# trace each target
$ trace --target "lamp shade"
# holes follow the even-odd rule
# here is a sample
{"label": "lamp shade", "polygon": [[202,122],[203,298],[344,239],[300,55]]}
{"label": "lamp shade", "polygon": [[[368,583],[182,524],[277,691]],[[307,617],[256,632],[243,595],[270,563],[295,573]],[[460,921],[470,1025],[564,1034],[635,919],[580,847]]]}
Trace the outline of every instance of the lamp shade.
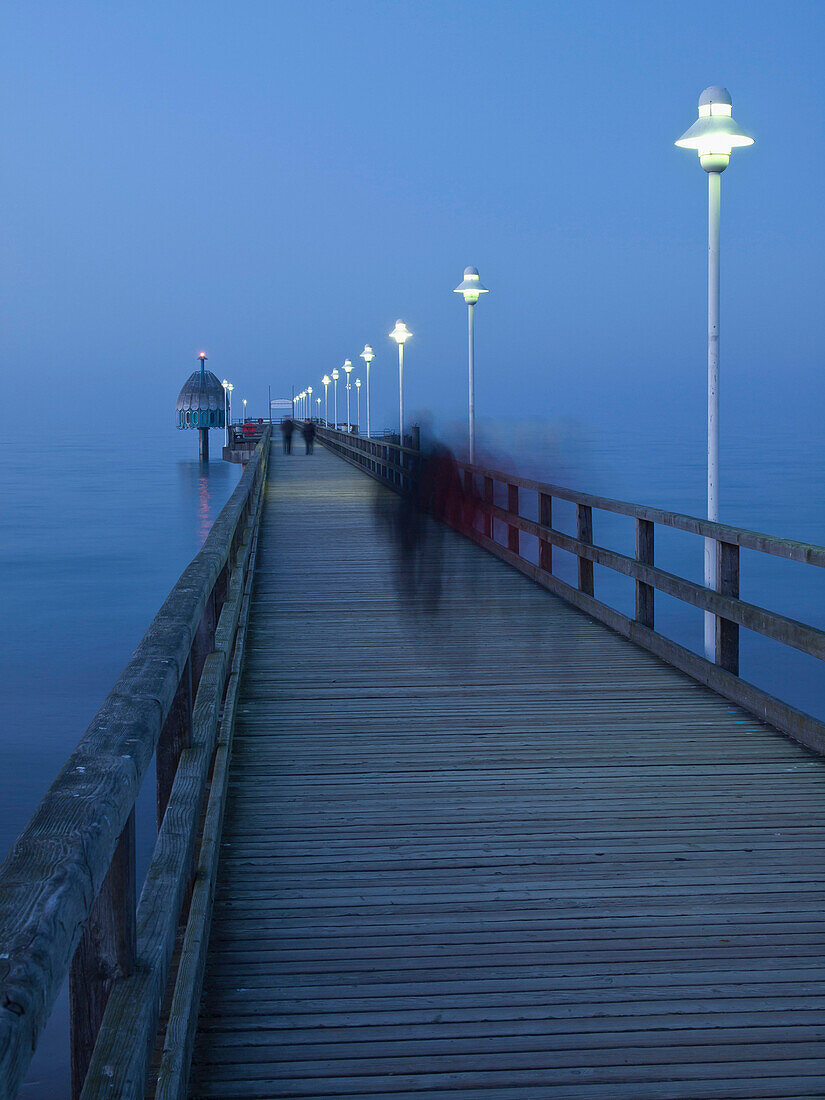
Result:
{"label": "lamp shade", "polygon": [[717,86],[710,86],[704,90],[699,99],[699,118],[675,143],[679,147],[697,150],[703,166],[707,171],[722,171],[727,165],[732,149],[753,144],[755,140],[741,128],[732,116],[732,99],[727,89]]}
{"label": "lamp shade", "polygon": [[398,344],[402,345],[412,334],[407,328],[405,323],[399,319],[396,323],[394,330],[389,334],[391,338],[395,339]]}
{"label": "lamp shade", "polygon": [[346,359],[344,362],[343,367],[344,371],[348,374],[353,370],[353,366],[350,360]]}
{"label": "lamp shade", "polygon": [[479,274],[477,268],[469,266],[464,269],[464,279],[454,291],[463,295],[466,303],[473,304],[477,301],[480,294],[489,292],[488,288],[484,287],[480,282]]}
{"label": "lamp shade", "polygon": [[366,363],[370,363],[375,357],[375,353],[370,345],[365,345],[365,346],[360,356]]}

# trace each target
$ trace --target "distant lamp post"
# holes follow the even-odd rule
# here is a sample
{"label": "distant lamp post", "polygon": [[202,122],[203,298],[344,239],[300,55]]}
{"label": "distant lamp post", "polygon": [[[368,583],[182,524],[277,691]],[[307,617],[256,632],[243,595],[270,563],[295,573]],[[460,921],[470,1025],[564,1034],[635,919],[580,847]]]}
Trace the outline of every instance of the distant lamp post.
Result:
{"label": "distant lamp post", "polygon": [[317,420],[320,421],[320,414],[321,398],[317,396],[316,400],[317,412]]}
{"label": "distant lamp post", "polygon": [[231,402],[232,398],[231,396],[234,389],[234,386],[230,381],[227,386],[228,404],[228,413],[229,423],[231,423]]}
{"label": "distant lamp post", "polygon": [[405,341],[413,335],[407,328],[405,323],[401,320],[397,320],[394,330],[388,335],[398,343],[399,371],[399,444],[403,447],[404,435],[403,437],[404,423],[403,390],[403,351]]}
{"label": "distant lamp post", "polygon": [[310,420],[312,416],[312,396],[313,388],[310,386],[308,386],[306,391],[308,395],[307,410],[307,415]]}
{"label": "distant lamp post", "polygon": [[324,386],[324,422],[326,427],[328,427],[328,386],[331,380],[329,376],[325,374],[322,379],[322,383]]}
{"label": "distant lamp post", "polygon": [[464,271],[464,278],[454,292],[462,294],[465,302],[468,307],[468,383],[469,405],[469,460],[472,465],[475,460],[474,388],[474,309],[480,294],[490,292],[480,282],[478,270],[472,266],[467,266]]}
{"label": "distant lamp post", "polygon": [[360,428],[361,424],[360,417],[360,389],[362,384],[360,379],[356,379],[355,383],[357,394],[357,424],[360,435]]}
{"label": "distant lamp post", "polygon": [[337,397],[337,387],[338,379],[340,376],[336,367],[333,371],[331,376],[334,384],[334,429],[338,430],[338,420]]}
{"label": "distant lamp post", "polygon": [[366,344],[360,356],[366,363],[366,417],[367,437],[371,437],[370,408],[370,367],[375,355],[371,346]]}
{"label": "distant lamp post", "polygon": [[227,379],[223,379],[221,384],[222,384],[224,391],[224,406],[225,428],[225,446],[229,446],[229,415],[228,411],[229,407],[228,390],[230,384]]}
{"label": "distant lamp post", "polygon": [[[699,119],[674,143],[679,147],[697,150],[702,168],[708,173],[708,445],[707,500],[708,520],[719,521],[719,345],[720,323],[720,222],[721,174],[728,165],[732,149],[753,144],[754,139],[743,131],[732,117],[732,99],[726,88],[711,85],[700,95],[698,105]],[[705,587],[717,590],[716,540],[706,537],[704,549]],[[705,612],[705,653],[708,660],[715,660],[716,619],[712,613]]]}
{"label": "distant lamp post", "polygon": [[247,399],[243,399],[243,416],[244,422],[246,422],[247,404]]}
{"label": "distant lamp post", "polygon": [[347,411],[347,428],[348,434],[351,430],[350,399],[350,392],[351,388],[350,379],[350,375],[353,369],[353,365],[349,359],[346,359],[343,365],[343,369],[346,373],[346,381]]}

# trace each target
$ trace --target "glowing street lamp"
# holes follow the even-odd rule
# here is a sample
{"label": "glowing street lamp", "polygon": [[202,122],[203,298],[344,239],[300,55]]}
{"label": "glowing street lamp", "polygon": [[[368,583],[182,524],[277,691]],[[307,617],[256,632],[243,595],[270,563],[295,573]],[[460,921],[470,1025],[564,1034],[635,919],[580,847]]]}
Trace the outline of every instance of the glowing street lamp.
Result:
{"label": "glowing street lamp", "polygon": [[[707,500],[708,520],[719,521],[719,359],[720,305],[720,220],[721,174],[728,165],[732,149],[753,144],[754,139],[742,130],[732,117],[732,99],[726,88],[711,85],[699,96],[698,119],[675,143],[679,147],[697,150],[701,166],[708,175],[708,447]],[[705,587],[717,590],[716,540],[706,537],[704,551]],[[711,612],[705,612],[705,654],[710,661],[715,659],[716,618]]]}
{"label": "glowing street lamp", "polygon": [[311,397],[313,390],[312,386],[308,386],[306,391],[308,395],[307,410],[307,415],[310,420],[312,416],[312,397]]}
{"label": "glowing street lamp", "polygon": [[353,369],[353,365],[349,359],[346,359],[343,365],[343,369],[346,373],[346,384],[347,408],[347,428],[348,434],[351,430],[350,407],[350,392],[351,388],[350,379],[350,375]]}
{"label": "glowing street lamp", "polygon": [[320,413],[321,399],[319,396],[317,399],[316,397],[317,415],[317,420],[320,421]]}
{"label": "glowing street lamp", "polygon": [[370,410],[370,369],[371,363],[375,356],[373,350],[370,345],[365,345],[360,357],[365,361],[367,374],[366,385],[366,413],[367,437],[371,437]]}
{"label": "glowing street lamp", "polygon": [[337,382],[340,375],[336,367],[333,371],[331,376],[334,384],[334,416],[335,420],[334,427],[336,431],[338,427],[337,392]]}
{"label": "glowing street lamp", "polygon": [[468,307],[468,381],[469,403],[469,460],[472,465],[475,460],[474,392],[474,309],[480,294],[490,292],[480,282],[478,270],[472,266],[467,266],[464,271],[464,278],[454,292],[462,294]]}
{"label": "glowing street lamp", "polygon": [[328,395],[328,386],[331,380],[329,376],[325,374],[322,379],[322,383],[324,386],[324,422],[326,427],[328,427],[328,405],[327,401]]}
{"label": "glowing street lamp", "polygon": [[247,399],[243,399],[243,416],[244,422],[246,422],[247,404]]}
{"label": "glowing street lamp", "polygon": [[405,323],[401,320],[397,320],[394,330],[389,335],[391,338],[395,339],[398,345],[399,367],[399,445],[403,446],[404,411],[403,404],[403,350],[405,341],[413,335],[407,328]]}
{"label": "glowing street lamp", "polygon": [[361,383],[360,379],[356,379],[355,383],[357,394],[357,423],[360,434],[360,428],[361,424],[360,417],[360,393]]}
{"label": "glowing street lamp", "polygon": [[224,409],[225,417],[225,446],[229,446],[229,400],[228,396],[230,384],[227,379],[222,379],[222,385],[224,390],[225,400],[225,405]]}

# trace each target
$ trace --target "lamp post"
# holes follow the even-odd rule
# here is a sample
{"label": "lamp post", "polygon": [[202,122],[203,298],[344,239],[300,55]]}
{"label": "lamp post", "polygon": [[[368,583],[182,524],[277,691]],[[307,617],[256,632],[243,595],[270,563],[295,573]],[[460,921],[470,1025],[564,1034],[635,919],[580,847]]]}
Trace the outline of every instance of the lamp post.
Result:
{"label": "lamp post", "polygon": [[307,406],[307,414],[309,419],[311,420],[312,414],[312,396],[313,389],[310,385],[307,388],[308,399]]}
{"label": "lamp post", "polygon": [[[708,175],[708,434],[707,511],[709,520],[719,521],[719,344],[720,322],[720,224],[721,174],[728,165],[732,149],[753,144],[754,139],[744,132],[732,118],[732,99],[726,88],[711,85],[700,95],[698,105],[699,119],[674,143],[679,147],[697,150],[701,166]],[[716,539],[706,538],[704,548],[704,567],[705,587],[717,591]],[[710,612],[706,612],[704,622],[705,654],[708,660],[715,660],[716,617]]]}
{"label": "lamp post", "polygon": [[360,379],[356,378],[355,383],[357,394],[357,422],[359,433],[360,435],[360,427],[361,423],[360,418],[360,393],[361,383]]}
{"label": "lamp post", "polygon": [[462,294],[468,307],[468,383],[469,405],[469,460],[472,465],[475,460],[474,390],[474,309],[480,294],[490,292],[480,282],[478,270],[472,266],[467,266],[464,271],[464,279],[454,292]]}
{"label": "lamp post", "polygon": [[403,404],[403,350],[405,341],[413,334],[407,328],[405,323],[401,320],[397,320],[394,330],[388,335],[392,338],[395,339],[398,345],[399,369],[399,445],[403,446],[404,411]]}
{"label": "lamp post", "polygon": [[369,345],[366,344],[360,356],[365,361],[367,374],[366,381],[366,415],[367,437],[371,437],[370,408],[370,369],[371,363],[375,356],[373,350]]}
{"label": "lamp post", "polygon": [[225,446],[229,446],[229,427],[228,404],[228,391],[229,383],[227,379],[223,379],[222,384],[224,391],[224,403],[225,425]]}
{"label": "lamp post", "polygon": [[332,371],[332,378],[334,385],[334,429],[338,431],[338,421],[337,398],[337,383],[340,376],[337,368]]}
{"label": "lamp post", "polygon": [[226,388],[227,393],[228,397],[228,419],[231,424],[231,395],[234,389],[234,385],[230,382],[229,382]]}
{"label": "lamp post", "polygon": [[320,413],[321,399],[319,396],[317,399],[316,397],[317,415],[317,419],[320,423]]}
{"label": "lamp post", "polygon": [[349,434],[351,430],[350,403],[350,392],[351,388],[350,379],[350,375],[353,369],[353,365],[349,359],[346,359],[343,365],[343,369],[346,374],[346,381],[347,411],[347,430]]}
{"label": "lamp post", "polygon": [[323,383],[323,424],[324,428],[329,428],[329,416],[327,410],[327,388],[332,380],[328,374],[324,374],[320,381]]}
{"label": "lamp post", "polygon": [[246,415],[247,399],[243,399],[243,417],[245,423],[246,421]]}

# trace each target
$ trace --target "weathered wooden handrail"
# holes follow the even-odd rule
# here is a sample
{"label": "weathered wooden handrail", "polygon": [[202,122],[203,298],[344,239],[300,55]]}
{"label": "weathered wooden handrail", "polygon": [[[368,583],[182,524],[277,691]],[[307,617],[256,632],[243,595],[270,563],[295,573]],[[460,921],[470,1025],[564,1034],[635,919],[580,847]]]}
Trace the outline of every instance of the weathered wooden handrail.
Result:
{"label": "weathered wooden handrail", "polygon": [[[825,630],[739,599],[739,552],[742,548],[817,567],[825,567],[825,547],[756,532],[679,513],[590,494],[480,466],[458,463],[462,485],[477,501],[477,517],[469,527],[455,524],[464,534],[556,594],[815,751],[825,754],[825,723],[758,688],[739,676],[739,628],[743,627],[816,658],[825,660]],[[655,528],[658,524],[716,542],[718,586],[716,591],[655,566]],[[655,630],[655,594],[656,590],[714,615],[716,623],[715,661],[710,661]],[[338,432],[320,436],[328,448],[395,490],[410,490],[419,468],[420,454],[402,470],[403,483],[399,483],[399,467],[352,437]],[[636,520],[635,557],[599,546],[594,540],[593,511],[624,515]],[[600,565],[635,581],[635,607],[633,619],[595,597],[594,565]],[[576,507],[576,536],[569,535],[552,526],[553,500],[569,501]],[[554,574],[554,547],[576,556],[577,585],[570,585]],[[521,531],[538,539],[538,562],[532,561],[521,552]],[[521,515],[523,492],[536,493],[538,522]],[[506,491],[507,507],[495,503],[497,483]],[[495,534],[496,520],[506,529],[506,545],[499,542]]]}
{"label": "weathered wooden handrail", "polygon": [[[127,666],[0,869],[0,1096],[15,1096],[60,987],[71,965],[72,1092],[79,1095],[104,1013],[108,1014],[116,991],[151,977],[156,986],[170,952],[168,926],[176,928],[192,867],[195,834],[199,824],[205,774],[198,793],[197,765],[207,770],[212,755],[202,733],[218,716],[228,675],[250,547],[250,537],[259,516],[267,469],[269,429],[199,552],[174,586]],[[135,905],[134,802],[157,747],[159,835],[139,904]],[[158,928],[150,930],[144,915],[153,894]],[[107,1095],[142,1095],[142,1086],[132,1080],[130,1090]]]}

